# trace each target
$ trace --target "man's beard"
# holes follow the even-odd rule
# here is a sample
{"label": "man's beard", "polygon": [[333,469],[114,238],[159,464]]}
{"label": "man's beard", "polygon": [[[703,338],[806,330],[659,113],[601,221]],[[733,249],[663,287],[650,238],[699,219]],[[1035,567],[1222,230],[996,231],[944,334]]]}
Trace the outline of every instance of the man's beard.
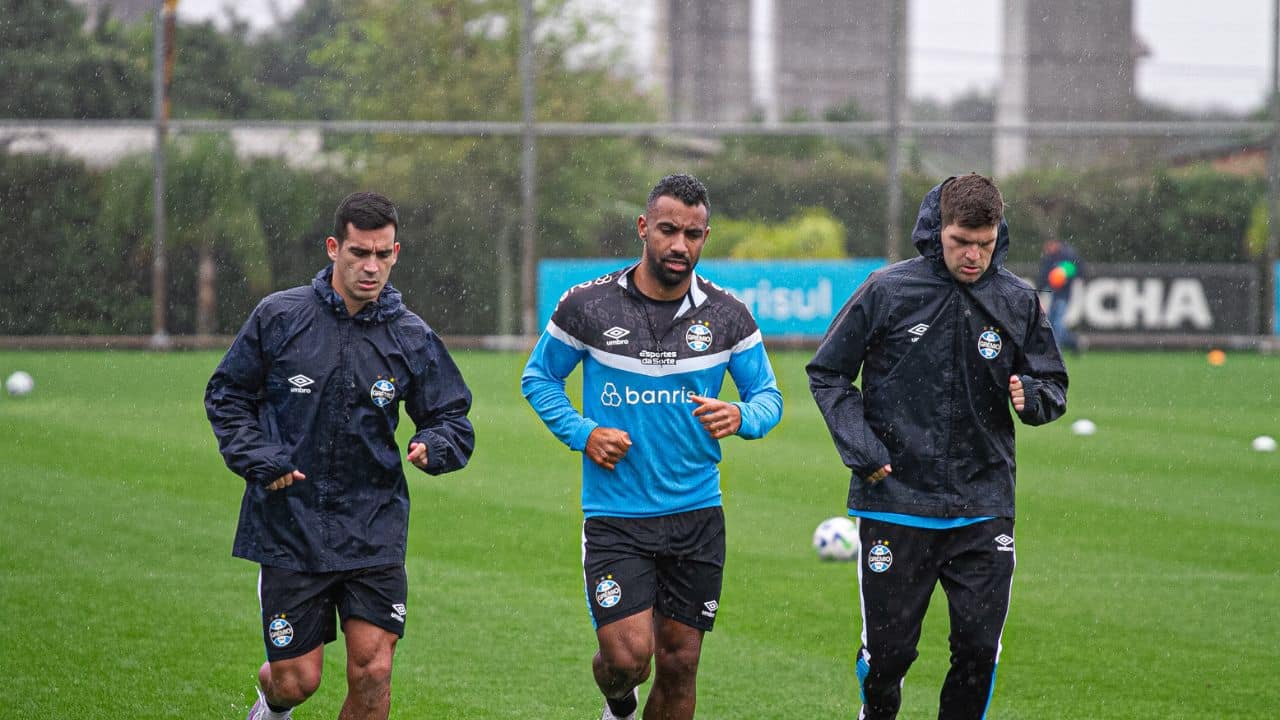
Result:
{"label": "man's beard", "polygon": [[[691,276],[695,263],[691,257],[684,255],[669,255],[665,258],[655,258],[652,253],[646,252],[645,261],[651,276],[666,288],[676,288]],[[675,259],[684,260],[688,266],[682,271],[674,271],[666,267],[663,263],[664,259]]]}

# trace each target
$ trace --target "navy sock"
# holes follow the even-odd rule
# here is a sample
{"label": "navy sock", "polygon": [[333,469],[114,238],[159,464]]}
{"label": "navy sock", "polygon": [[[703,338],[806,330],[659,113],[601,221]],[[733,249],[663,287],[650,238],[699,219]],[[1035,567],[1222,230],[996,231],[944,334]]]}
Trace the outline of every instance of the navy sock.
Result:
{"label": "navy sock", "polygon": [[618,699],[606,698],[606,702],[613,714],[619,717],[624,717],[634,712],[638,705],[637,697],[634,692],[629,692],[624,698]]}
{"label": "navy sock", "polygon": [[269,702],[267,704],[268,709],[276,713],[282,713],[286,712],[292,708],[286,707],[277,706]]}

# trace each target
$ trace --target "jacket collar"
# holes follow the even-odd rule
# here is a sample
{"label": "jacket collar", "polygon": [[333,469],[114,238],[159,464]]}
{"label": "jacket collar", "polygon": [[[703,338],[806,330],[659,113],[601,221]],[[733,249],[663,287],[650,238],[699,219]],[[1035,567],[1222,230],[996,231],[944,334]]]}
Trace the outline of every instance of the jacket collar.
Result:
{"label": "jacket collar", "polygon": [[[683,301],[672,319],[677,319],[703,305],[707,298],[706,292],[700,287],[699,278],[695,271],[691,271],[691,281],[689,290],[685,295]],[[631,285],[630,277],[641,261],[639,259],[619,273],[616,281],[625,291],[641,297],[646,297]]]}
{"label": "jacket collar", "polygon": [[[353,317],[353,321],[369,324],[388,322],[401,316],[405,311],[400,292],[388,283],[375,301],[369,303]],[[324,305],[343,315],[348,314],[345,302],[332,286],[333,265],[330,264],[318,272],[312,280],[312,287],[319,301]]]}

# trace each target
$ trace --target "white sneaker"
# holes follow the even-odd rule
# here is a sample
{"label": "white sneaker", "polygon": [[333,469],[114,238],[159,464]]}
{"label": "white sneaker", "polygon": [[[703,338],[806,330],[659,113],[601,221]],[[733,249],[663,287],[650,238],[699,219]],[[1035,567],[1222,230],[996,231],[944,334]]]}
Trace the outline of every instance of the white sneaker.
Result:
{"label": "white sneaker", "polygon": [[[255,684],[255,689],[257,693],[257,699],[246,716],[246,720],[263,720],[272,714],[268,705],[264,694],[260,687]],[[284,720],[288,720],[292,718],[292,707],[281,716]]]}
{"label": "white sneaker", "polygon": [[639,708],[638,703],[638,687],[633,689],[632,693],[633,697],[637,699],[637,708],[629,714],[624,716],[616,716],[611,710],[606,701],[600,720],[637,720]]}

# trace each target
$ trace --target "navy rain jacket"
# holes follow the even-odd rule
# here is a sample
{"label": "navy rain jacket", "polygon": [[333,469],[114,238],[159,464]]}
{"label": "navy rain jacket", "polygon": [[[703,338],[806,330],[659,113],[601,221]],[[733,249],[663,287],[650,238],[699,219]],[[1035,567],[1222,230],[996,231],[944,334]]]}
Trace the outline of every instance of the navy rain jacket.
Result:
{"label": "navy rain jacket", "polygon": [[[247,480],[232,554],[269,566],[313,573],[404,563],[409,511],[408,489],[395,436],[402,401],[417,430],[411,441],[427,444],[429,474],[450,472],[466,465],[473,449],[475,433],[467,417],[472,397],[449,353],[430,327],[401,303],[401,294],[388,284],[379,297],[353,317],[331,285],[332,265],[318,273],[311,284],[268,295],[255,309],[206,386],[205,407],[227,467]],[[295,468],[307,478],[279,491],[268,491],[265,486]]]}
{"label": "navy rain jacket", "polygon": [[[1021,376],[1027,403],[1018,418],[1027,425],[1045,424],[1064,414],[1068,376],[1051,330],[1034,290],[1002,266],[1010,246],[1007,226],[1002,220],[990,267],[976,282],[967,285],[954,279],[943,262],[939,197],[944,183],[932,189],[922,202],[912,239],[920,255],[874,272],[840,311],[807,369],[811,388],[845,465],[853,471],[848,500],[850,509],[944,518],[990,516],[1014,518],[1015,437],[1008,386],[1011,374]],[[874,485],[864,479],[888,463],[894,471]],[[852,384],[861,372],[861,390]]]}

